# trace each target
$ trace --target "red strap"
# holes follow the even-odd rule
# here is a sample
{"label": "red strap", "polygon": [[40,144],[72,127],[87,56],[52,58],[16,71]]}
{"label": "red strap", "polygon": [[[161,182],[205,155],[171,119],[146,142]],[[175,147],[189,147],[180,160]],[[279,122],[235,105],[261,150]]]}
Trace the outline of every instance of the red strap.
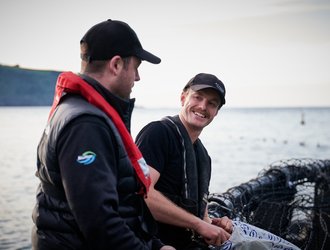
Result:
{"label": "red strap", "polygon": [[134,142],[131,136],[119,115],[115,109],[90,85],[77,75],[71,72],[65,72],[60,74],[57,81],[54,99],[52,107],[49,115],[49,119],[51,117],[58,104],[64,93],[69,93],[78,94],[85,98],[88,102],[100,109],[108,115],[114,123],[119,132],[125,147],[127,153],[135,170],[139,180],[143,187],[142,193],[145,195],[147,194],[150,184],[149,168],[146,163],[140,151]]}

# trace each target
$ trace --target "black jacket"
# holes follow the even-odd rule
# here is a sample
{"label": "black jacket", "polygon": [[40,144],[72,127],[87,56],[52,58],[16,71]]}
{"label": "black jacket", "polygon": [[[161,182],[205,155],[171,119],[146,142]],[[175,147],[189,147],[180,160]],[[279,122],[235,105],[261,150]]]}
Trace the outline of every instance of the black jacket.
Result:
{"label": "black jacket", "polygon": [[[38,167],[37,175],[41,182],[37,194],[37,203],[33,212],[33,220],[35,224],[32,234],[33,248],[38,249],[152,249],[158,249],[161,245],[159,241],[151,239],[156,230],[154,221],[146,205],[142,196],[136,193],[140,188],[135,176],[134,170],[126,153],[118,134],[111,121],[103,112],[91,105],[79,96],[69,95],[63,99],[46,128],[38,147],[37,163]],[[106,99],[117,100],[115,107],[122,118],[126,118],[125,124],[129,125],[132,103],[127,103],[125,110],[124,101],[117,99],[98,85],[96,86]]]}
{"label": "black jacket", "polygon": [[[166,117],[160,121],[155,121],[148,124],[139,132],[136,138],[136,142],[140,149],[147,163],[158,171],[161,174],[154,188],[159,191],[173,202],[180,207],[202,219],[204,216],[207,203],[207,199],[211,174],[211,159],[202,143],[198,138],[193,145],[186,130],[177,115],[173,117]],[[166,244],[171,245],[177,249],[187,249],[196,245],[192,240],[192,230],[172,225],[166,223],[158,222],[158,237]]]}

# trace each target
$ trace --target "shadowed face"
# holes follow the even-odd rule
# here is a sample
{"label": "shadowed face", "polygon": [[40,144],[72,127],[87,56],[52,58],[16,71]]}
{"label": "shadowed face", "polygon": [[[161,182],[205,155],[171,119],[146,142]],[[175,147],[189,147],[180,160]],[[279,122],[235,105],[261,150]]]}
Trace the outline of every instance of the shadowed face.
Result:
{"label": "shadowed face", "polygon": [[134,83],[140,80],[138,69],[141,63],[141,60],[135,57],[130,57],[130,60],[127,60],[125,64],[118,73],[118,78],[117,76],[116,84],[112,85],[111,89],[113,93],[124,99],[129,99],[132,91],[133,86],[134,88]]}

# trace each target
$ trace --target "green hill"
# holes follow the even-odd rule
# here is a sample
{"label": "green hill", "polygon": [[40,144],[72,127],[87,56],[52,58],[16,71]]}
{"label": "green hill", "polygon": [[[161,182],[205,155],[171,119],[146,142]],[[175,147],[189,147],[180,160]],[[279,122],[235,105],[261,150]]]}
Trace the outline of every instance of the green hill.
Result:
{"label": "green hill", "polygon": [[53,100],[55,84],[58,76],[61,72],[57,71],[37,70],[26,69],[15,66],[16,67],[0,65],[0,106],[50,106]]}

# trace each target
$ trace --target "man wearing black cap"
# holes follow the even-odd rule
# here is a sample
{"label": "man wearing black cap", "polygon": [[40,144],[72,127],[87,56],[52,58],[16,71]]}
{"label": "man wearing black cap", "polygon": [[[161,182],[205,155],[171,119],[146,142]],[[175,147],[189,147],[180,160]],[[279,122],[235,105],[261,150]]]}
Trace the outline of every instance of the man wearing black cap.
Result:
{"label": "man wearing black cap", "polygon": [[174,249],[164,245],[154,237],[156,225],[144,201],[150,185],[150,176],[149,169],[130,135],[130,123],[134,100],[129,97],[135,81],[140,81],[138,68],[143,60],[156,64],[160,63],[160,59],[143,49],[137,35],[125,22],[108,20],[91,27],[81,40],[81,71],[78,75],[71,72],[62,73],[57,80],[54,100],[47,124],[37,149],[37,177],[41,180],[37,192],[37,202],[32,214],[34,225],[32,236],[32,245],[33,249],[144,249]]}
{"label": "man wearing black cap", "polygon": [[232,230],[232,222],[226,217],[211,220],[208,216],[207,209],[207,202],[211,170],[211,160],[199,137],[204,127],[211,123],[221,107],[225,104],[225,86],[215,75],[204,73],[200,73],[191,79],[185,86],[181,95],[182,108],[178,116],[166,117],[159,121],[152,122],[145,126],[137,136],[136,141],[146,161],[150,165],[151,183],[150,191],[146,200],[151,211],[159,224],[158,237],[166,244],[172,245],[177,249],[208,249],[208,245],[219,245],[228,239]]}

